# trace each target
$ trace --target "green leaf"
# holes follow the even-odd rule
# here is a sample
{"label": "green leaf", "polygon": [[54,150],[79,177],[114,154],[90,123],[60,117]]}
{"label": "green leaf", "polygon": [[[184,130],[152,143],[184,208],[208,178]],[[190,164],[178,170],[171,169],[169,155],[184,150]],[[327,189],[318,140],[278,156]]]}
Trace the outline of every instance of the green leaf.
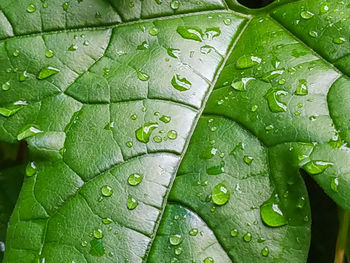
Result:
{"label": "green leaf", "polygon": [[349,113],[349,25],[350,9],[344,2],[329,0],[327,8],[316,0],[292,1],[280,0],[263,9],[253,10],[244,7],[234,0],[176,1],[83,0],[64,2],[37,1],[31,2],[5,0],[0,3],[0,87],[0,140],[10,142],[26,140],[31,157],[26,170],[27,176],[9,226],[4,263],[54,262],[240,262],[307,262],[311,219],[309,200],[300,169],[310,174],[339,206],[350,210],[349,192],[350,188]]}

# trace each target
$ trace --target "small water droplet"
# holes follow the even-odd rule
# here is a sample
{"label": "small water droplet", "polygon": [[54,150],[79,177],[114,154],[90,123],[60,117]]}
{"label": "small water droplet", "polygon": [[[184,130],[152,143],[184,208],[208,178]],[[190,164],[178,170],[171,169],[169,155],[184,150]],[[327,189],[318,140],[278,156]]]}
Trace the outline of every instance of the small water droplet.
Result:
{"label": "small water droplet", "polygon": [[104,235],[102,230],[99,228],[95,228],[93,232],[93,236],[97,239],[102,239]]}
{"label": "small water droplet", "polygon": [[34,162],[30,162],[26,167],[26,171],[25,169],[26,175],[27,177],[31,177],[35,175],[36,175],[37,171],[37,168],[35,163]]}
{"label": "small water droplet", "polygon": [[170,6],[173,10],[177,10],[180,6],[180,2],[177,0],[172,0]]}
{"label": "small water droplet", "polygon": [[2,84],[2,90],[4,91],[8,91],[11,87],[10,82],[8,81]]}
{"label": "small water droplet", "polygon": [[198,233],[198,229],[197,228],[193,228],[189,231],[189,235],[194,236],[196,236]]}
{"label": "small water droplet", "polygon": [[72,44],[68,49],[68,51],[72,51],[73,52],[77,50],[78,48],[76,44]]}
{"label": "small water droplet", "polygon": [[246,242],[250,242],[252,239],[252,234],[249,232],[248,232],[243,236],[243,240]]}
{"label": "small water droplet", "polygon": [[256,56],[246,55],[244,55],[237,59],[236,64],[236,68],[239,69],[245,69],[250,68],[261,63],[262,59]]}
{"label": "small water droplet", "polygon": [[185,78],[182,78],[178,75],[180,74],[177,74],[173,76],[171,83],[174,88],[182,92],[190,89],[192,85],[192,83]]}
{"label": "small water droplet", "polygon": [[212,198],[213,202],[217,205],[223,205],[227,203],[230,198],[230,194],[228,190],[226,185],[222,183],[216,185],[213,190],[212,193]]}
{"label": "small water droplet", "polygon": [[142,72],[139,70],[137,70],[137,74],[138,78],[142,81],[148,81],[150,77],[147,73]]}
{"label": "small water droplet", "polygon": [[180,49],[172,48],[168,48],[167,51],[168,55],[174,58],[178,58],[181,53]]}
{"label": "small water droplet", "polygon": [[169,116],[164,115],[159,118],[162,122],[167,123],[169,123],[171,121],[171,117]]}
{"label": "small water droplet", "polygon": [[136,49],[139,50],[147,50],[149,47],[149,43],[148,45],[147,41],[143,41],[139,46],[138,45]]}
{"label": "small water droplet", "polygon": [[181,247],[175,249],[175,254],[178,255],[182,254],[183,250]]}
{"label": "small water droplet", "polygon": [[62,4],[62,7],[64,11],[67,11],[68,10],[68,6],[69,6],[68,2],[66,2]]}
{"label": "small water droplet", "polygon": [[142,175],[138,173],[135,173],[131,174],[128,178],[128,182],[131,186],[135,186],[139,185],[142,181],[143,179],[143,175]]}
{"label": "small water droplet", "polygon": [[329,9],[328,3],[323,3],[322,5],[321,3],[321,7],[320,10],[322,14],[326,13],[330,10]]}
{"label": "small water droplet", "polygon": [[28,79],[29,77],[27,71],[24,71],[20,73],[19,77],[19,81],[22,82]]}
{"label": "small water droplet", "polygon": [[330,183],[331,188],[334,192],[338,192],[339,180],[337,177],[333,177],[332,179],[331,177],[331,185]]}
{"label": "small water droplet", "polygon": [[130,141],[129,141],[125,143],[128,148],[131,148],[133,145],[134,144]]}
{"label": "small water droplet", "polygon": [[203,262],[206,263],[214,263],[214,259],[212,257],[208,257],[204,259]]}
{"label": "small water droplet", "polygon": [[316,175],[321,173],[323,172],[329,167],[333,165],[333,163],[319,160],[314,160],[316,161],[311,161],[305,164],[303,167],[305,171],[312,175]]}
{"label": "small water droplet", "polygon": [[127,204],[127,208],[130,210],[134,210],[138,205],[138,201],[131,195],[128,196]]}
{"label": "small water droplet", "polygon": [[60,72],[60,70],[54,67],[50,66],[46,66],[42,68],[37,77],[40,80],[45,79]]}
{"label": "small water droplet", "polygon": [[135,131],[136,137],[140,142],[147,143],[149,142],[149,139],[154,129],[158,128],[158,123],[150,123],[152,122],[144,124],[142,127],[141,127]]}
{"label": "small water droplet", "polygon": [[223,21],[225,25],[231,25],[232,21],[230,18],[225,18]]}
{"label": "small water droplet", "polygon": [[177,32],[185,39],[188,39],[197,41],[201,42],[203,39],[203,34],[202,30],[196,27],[184,26],[180,26],[177,28]]}
{"label": "small water droplet", "polygon": [[333,38],[333,43],[338,44],[342,44],[346,42],[346,39],[343,37],[337,37]]}
{"label": "small water droplet", "polygon": [[265,257],[267,257],[269,255],[269,251],[268,247],[264,247],[261,251],[261,255]]}
{"label": "small water droplet", "polygon": [[308,11],[305,11],[305,10],[301,12],[300,15],[303,19],[307,20],[312,18],[314,15],[312,12]]}
{"label": "small water droplet", "polygon": [[167,135],[169,139],[174,140],[177,138],[177,132],[174,130],[170,130]]}
{"label": "small water droplet", "polygon": [[54,52],[50,49],[47,49],[45,53],[45,56],[48,58],[52,58],[54,56]]}
{"label": "small water droplet", "polygon": [[238,230],[236,229],[232,229],[231,232],[230,231],[232,237],[237,237],[238,235]]}
{"label": "small water droplet", "polygon": [[280,101],[280,97],[283,95],[285,95],[289,94],[285,91],[281,89],[277,88],[272,88],[268,90],[265,96],[266,100],[267,99],[269,107],[272,112],[284,112],[288,109],[287,108],[286,104]]}
{"label": "small water droplet", "polygon": [[243,159],[244,161],[247,165],[251,165],[254,159],[253,157],[245,155]]}
{"label": "small water droplet", "polygon": [[149,32],[149,34],[153,36],[157,36],[159,32],[158,28],[154,27],[152,27]]}
{"label": "small water droplet", "polygon": [[318,32],[313,30],[311,30],[310,32],[309,30],[309,35],[314,38],[317,38],[318,36]]}
{"label": "small water droplet", "polygon": [[262,76],[262,80],[264,80],[266,82],[270,82],[277,77],[283,74],[284,72],[283,68],[282,70],[274,70],[266,73]]}
{"label": "small water droplet", "polygon": [[248,78],[242,78],[240,81],[232,82],[231,87],[238,91],[245,91],[246,89],[247,83],[251,80],[255,80],[255,78],[250,77]]}
{"label": "small water droplet", "polygon": [[217,175],[223,173],[224,171],[225,162],[223,161],[221,161],[219,165],[212,166],[207,168],[206,171],[208,175]]}
{"label": "small water droplet", "polygon": [[36,11],[36,6],[33,4],[29,4],[26,9],[26,10],[28,13],[32,13]]}
{"label": "small water droplet", "polygon": [[13,51],[13,55],[14,57],[18,57],[20,53],[20,51],[16,49],[16,50]]}
{"label": "small water droplet", "polygon": [[172,234],[174,235],[170,235],[169,240],[170,244],[174,246],[181,244],[183,240],[183,237],[179,234]]}
{"label": "small water droplet", "polygon": [[108,185],[105,185],[101,187],[101,194],[106,197],[108,197],[112,196],[114,191],[113,191],[112,187]]}
{"label": "small water droplet", "polygon": [[103,218],[102,221],[103,224],[107,225],[112,223],[114,221],[110,218]]}

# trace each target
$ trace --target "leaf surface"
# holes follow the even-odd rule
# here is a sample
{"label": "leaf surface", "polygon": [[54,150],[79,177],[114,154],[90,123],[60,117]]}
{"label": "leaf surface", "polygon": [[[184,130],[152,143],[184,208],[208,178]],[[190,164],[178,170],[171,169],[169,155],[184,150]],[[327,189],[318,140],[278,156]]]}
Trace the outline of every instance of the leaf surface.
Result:
{"label": "leaf surface", "polygon": [[[50,262],[185,262],[192,260],[206,262],[306,262],[310,236],[311,216],[307,192],[299,170],[308,172],[339,205],[349,209],[349,152],[346,144],[349,140],[348,65],[349,41],[340,42],[349,37],[347,26],[350,10],[345,3],[330,1],[328,15],[324,14],[317,1],[279,1],[262,10],[249,10],[230,0],[227,4],[218,0],[194,1],[85,1],[29,3],[18,1],[3,1],[0,5],[0,50],[2,93],[0,97],[0,140],[11,142],[26,139],[31,155],[30,167],[8,230],[5,263]],[[323,24],[330,28],[322,32],[317,27]]]}

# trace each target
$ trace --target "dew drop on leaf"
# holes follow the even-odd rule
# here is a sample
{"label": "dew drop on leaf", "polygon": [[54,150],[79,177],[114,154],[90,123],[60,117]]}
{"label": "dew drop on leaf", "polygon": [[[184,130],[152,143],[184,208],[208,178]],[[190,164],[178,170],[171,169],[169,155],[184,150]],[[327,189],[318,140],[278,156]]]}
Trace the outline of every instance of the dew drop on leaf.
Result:
{"label": "dew drop on leaf", "polygon": [[196,27],[184,26],[180,26],[177,28],[177,32],[185,39],[188,39],[197,41],[201,42],[203,39],[203,34],[202,30]]}
{"label": "dew drop on leaf", "polygon": [[130,210],[134,210],[138,205],[138,201],[131,195],[128,196],[127,204],[127,208]]}
{"label": "dew drop on leaf", "polygon": [[300,95],[303,96],[308,94],[308,90],[307,81],[304,79],[301,80],[300,79],[297,87],[297,88],[295,92],[296,95]]}
{"label": "dew drop on leaf", "polygon": [[212,166],[207,168],[206,171],[208,175],[217,175],[223,173],[224,171],[225,162],[223,161],[221,161],[219,165]]}
{"label": "dew drop on leaf", "polygon": [[339,180],[337,177],[333,177],[332,179],[331,177],[331,184],[330,184],[332,191],[337,192],[338,192]]}
{"label": "dew drop on leaf", "polygon": [[151,123],[147,123],[135,131],[136,137],[140,142],[147,143],[149,142],[149,139],[154,129],[158,128],[158,123],[154,122],[154,123],[149,122]]}
{"label": "dew drop on leaf", "polygon": [[25,171],[27,177],[31,177],[35,175],[36,175],[37,171],[37,168],[35,163],[33,162],[31,162],[27,164]]}
{"label": "dew drop on leaf", "polygon": [[250,80],[254,80],[255,78],[250,77],[248,78],[242,78],[240,81],[232,82],[231,87],[238,91],[245,91],[247,86],[247,84]]}
{"label": "dew drop on leaf", "polygon": [[232,229],[230,233],[232,237],[237,237],[238,235],[238,230],[236,229]]}
{"label": "dew drop on leaf", "polygon": [[2,84],[2,90],[4,91],[8,91],[11,87],[10,82],[8,81]]}
{"label": "dew drop on leaf", "polygon": [[261,251],[261,255],[265,257],[267,257],[269,255],[269,251],[268,247],[264,247]]}
{"label": "dew drop on leaf", "polygon": [[196,236],[198,233],[198,229],[197,228],[193,228],[189,231],[189,235],[194,236]]}
{"label": "dew drop on leaf", "polygon": [[314,15],[312,12],[308,11],[302,11],[300,14],[301,17],[306,20],[311,19]]}
{"label": "dew drop on leaf", "polygon": [[208,257],[204,259],[203,262],[204,263],[214,263],[214,259],[212,257]]}
{"label": "dew drop on leaf", "polygon": [[222,183],[216,185],[213,190],[212,193],[212,201],[217,205],[223,205],[227,203],[230,198],[230,194],[226,185]]}
{"label": "dew drop on leaf", "polygon": [[180,49],[172,48],[167,48],[167,51],[168,55],[174,58],[178,58],[181,52]]}
{"label": "dew drop on leaf", "polygon": [[5,107],[1,107],[0,110],[0,115],[4,116],[5,117],[9,117],[13,115],[19,111],[24,105],[12,105]]}
{"label": "dew drop on leaf", "polygon": [[286,104],[280,101],[280,97],[283,95],[285,95],[289,94],[285,91],[281,89],[277,88],[272,88],[268,90],[265,96],[266,100],[267,99],[269,107],[272,112],[284,112],[288,109],[287,108]]}
{"label": "dew drop on leaf", "polygon": [[181,78],[179,74],[177,74],[173,76],[171,83],[174,88],[182,92],[182,91],[186,91],[190,89],[192,85],[192,83],[185,78]]}
{"label": "dew drop on leaf", "polygon": [[183,237],[179,234],[172,234],[174,235],[170,235],[169,240],[170,244],[174,246],[181,244],[183,240]]}
{"label": "dew drop on leaf", "polygon": [[277,194],[273,194],[270,198],[261,205],[260,210],[261,217],[264,223],[269,226],[272,227],[279,227],[287,224],[287,220],[283,212],[280,204],[280,200]]}
{"label": "dew drop on leaf", "polygon": [[108,197],[112,196],[113,192],[114,192],[111,186],[107,185],[105,185],[101,187],[101,194],[106,197]]}
{"label": "dew drop on leaf", "polygon": [[235,64],[237,69],[245,69],[250,68],[261,63],[262,59],[256,56],[246,55],[244,55],[237,59],[236,64]]}
{"label": "dew drop on leaf", "polygon": [[143,176],[141,174],[137,173],[135,173],[131,174],[128,178],[128,182],[131,186],[135,186],[139,185],[142,181],[143,180]]}
{"label": "dew drop on leaf", "polygon": [[321,173],[323,172],[329,167],[333,165],[333,163],[319,160],[314,160],[316,161],[311,161],[305,164],[303,167],[306,172],[312,175],[316,175]]}
{"label": "dew drop on leaf", "polygon": [[50,66],[46,66],[42,68],[37,77],[40,80],[45,79],[60,72],[60,70],[54,67]]}
{"label": "dew drop on leaf", "polygon": [[95,228],[93,232],[93,236],[97,239],[102,239],[104,235],[102,230],[99,228]]}
{"label": "dew drop on leaf", "polygon": [[180,2],[177,0],[172,0],[170,4],[170,7],[174,10],[175,10],[179,9],[180,5]]}
{"label": "dew drop on leaf", "polygon": [[243,236],[243,240],[246,242],[250,242],[252,239],[252,234],[249,232],[248,232]]}
{"label": "dew drop on leaf", "polygon": [[169,139],[174,140],[177,138],[177,132],[174,130],[170,130],[167,135]]}
{"label": "dew drop on leaf", "polygon": [[29,4],[26,9],[26,10],[28,13],[32,13],[36,11],[36,6],[33,4]]}
{"label": "dew drop on leaf", "polygon": [[149,75],[145,73],[140,71],[141,70],[137,70],[137,74],[138,78],[142,81],[148,81],[150,77]]}
{"label": "dew drop on leaf", "polygon": [[162,122],[167,123],[169,123],[171,121],[171,117],[166,115],[164,115],[159,118]]}
{"label": "dew drop on leaf", "polygon": [[34,125],[31,124],[27,125],[21,130],[17,136],[17,140],[20,141],[27,138],[31,137],[35,135],[43,132],[38,128]]}

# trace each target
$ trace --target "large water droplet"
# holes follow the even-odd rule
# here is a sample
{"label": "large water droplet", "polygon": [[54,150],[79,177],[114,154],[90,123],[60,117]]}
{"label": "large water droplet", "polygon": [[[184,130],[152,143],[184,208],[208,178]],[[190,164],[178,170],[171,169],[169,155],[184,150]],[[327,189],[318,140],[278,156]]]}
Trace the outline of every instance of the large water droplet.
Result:
{"label": "large water droplet", "polygon": [[304,79],[300,80],[299,79],[299,83],[295,92],[295,94],[303,96],[308,94],[308,90],[307,81]]}
{"label": "large water droplet", "polygon": [[346,42],[346,39],[343,37],[337,37],[333,38],[333,43],[338,44],[342,44]]}
{"label": "large water droplet", "polygon": [[182,78],[178,75],[180,74],[177,74],[173,76],[171,83],[174,88],[182,92],[182,91],[186,91],[190,89],[192,85],[192,83],[185,78]]}
{"label": "large water droplet", "polygon": [[236,64],[236,68],[239,69],[245,69],[250,68],[261,63],[261,58],[254,56],[248,55],[244,55],[237,59]]}
{"label": "large water droplet", "polygon": [[203,39],[203,33],[201,29],[196,27],[184,26],[179,26],[177,29],[177,31],[183,38],[188,39],[194,40],[197,41],[202,41]]}
{"label": "large water droplet", "polygon": [[261,205],[260,210],[261,217],[264,223],[269,226],[274,227],[279,227],[287,224],[287,220],[280,206],[280,200],[277,194],[273,194],[270,198]]}
{"label": "large water droplet", "polygon": [[108,197],[112,196],[113,192],[114,192],[111,186],[107,185],[105,185],[101,187],[101,194],[106,197]]}
{"label": "large water droplet", "polygon": [[134,210],[138,205],[138,201],[131,195],[128,196],[127,204],[127,208],[130,210]]}
{"label": "large water droplet", "polygon": [[128,183],[133,186],[135,186],[141,183],[143,179],[143,176],[141,174],[137,173],[135,173],[131,174],[128,178]]}
{"label": "large water droplet", "polygon": [[232,87],[236,90],[241,91],[245,91],[246,89],[247,84],[250,80],[254,80],[255,78],[250,77],[248,78],[242,78],[240,81],[232,82],[231,87]]}
{"label": "large water droplet", "polygon": [[212,198],[213,202],[217,205],[223,205],[227,203],[230,197],[230,194],[226,185],[222,183],[221,183],[217,185],[216,185],[213,190],[212,193]]}
{"label": "large water droplet", "polygon": [[42,68],[37,77],[37,78],[41,80],[44,79],[45,79],[60,72],[60,70],[54,67],[50,66],[46,66]]}
{"label": "large water droplet", "polygon": [[136,130],[135,135],[136,133],[136,137],[140,142],[147,143],[149,142],[149,139],[154,129],[158,128],[158,123],[147,123],[141,127],[140,128]]}
{"label": "large water droplet", "polygon": [[283,95],[285,95],[289,94],[285,91],[281,89],[277,88],[272,88],[270,89],[269,89],[265,96],[266,100],[267,99],[269,107],[272,112],[284,112],[288,109],[287,108],[286,104],[280,101],[280,97]]}
{"label": "large water droplet", "polygon": [[170,244],[175,246],[181,244],[182,240],[183,242],[183,237],[179,234],[172,234],[174,235],[170,235],[169,240]]}
{"label": "large water droplet", "polygon": [[35,175],[37,172],[37,168],[35,163],[34,162],[30,162],[26,167],[26,171],[25,169],[26,175],[27,177],[31,177]]}
{"label": "large water droplet", "polygon": [[11,105],[6,107],[0,108],[0,115],[1,115],[5,117],[9,117],[13,115],[21,109],[24,105]]}
{"label": "large water droplet", "polygon": [[329,167],[333,165],[333,163],[319,160],[314,160],[316,161],[311,161],[305,164],[303,167],[305,171],[312,175],[316,175],[321,173],[323,172]]}

